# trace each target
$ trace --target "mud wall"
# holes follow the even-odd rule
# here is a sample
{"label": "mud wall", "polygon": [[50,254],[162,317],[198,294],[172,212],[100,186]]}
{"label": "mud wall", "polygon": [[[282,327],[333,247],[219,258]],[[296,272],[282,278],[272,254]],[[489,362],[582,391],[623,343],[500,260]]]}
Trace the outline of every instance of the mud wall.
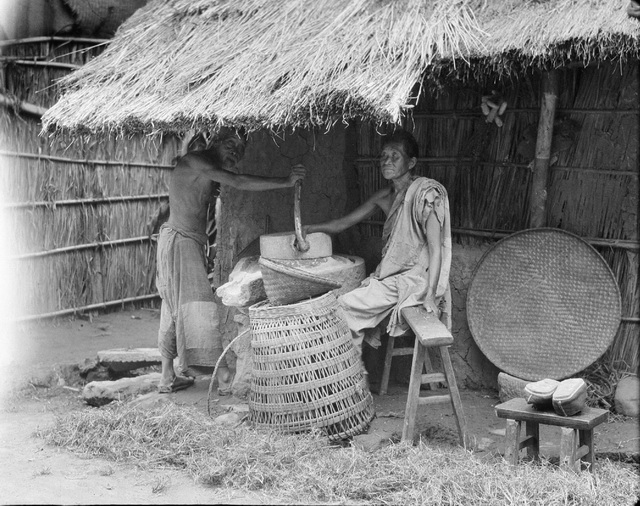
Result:
{"label": "mud wall", "polygon": [[452,332],[455,339],[451,352],[451,357],[458,383],[468,388],[497,388],[497,375],[501,371],[487,359],[477,346],[470,331],[467,318],[466,303],[467,293],[474,270],[485,252],[491,245],[472,246],[453,243],[452,262],[450,277],[450,283],[452,298]]}
{"label": "mud wall", "polygon": [[[315,223],[343,215],[347,201],[345,173],[343,166],[345,155],[345,128],[339,125],[328,131],[318,131],[302,130],[277,138],[265,133],[252,134],[245,156],[239,167],[241,173],[253,174],[272,177],[288,175],[292,166],[301,162],[307,168],[307,175],[302,186],[301,211],[303,224]],[[268,233],[294,231],[294,189],[290,188],[264,192],[239,191],[225,186],[221,194],[221,211],[218,229],[216,265],[214,275],[214,286],[219,286],[227,281],[239,254],[246,248],[253,254],[259,254],[259,236]],[[236,336],[236,324],[233,319],[236,310],[219,304],[221,325],[226,343]]]}

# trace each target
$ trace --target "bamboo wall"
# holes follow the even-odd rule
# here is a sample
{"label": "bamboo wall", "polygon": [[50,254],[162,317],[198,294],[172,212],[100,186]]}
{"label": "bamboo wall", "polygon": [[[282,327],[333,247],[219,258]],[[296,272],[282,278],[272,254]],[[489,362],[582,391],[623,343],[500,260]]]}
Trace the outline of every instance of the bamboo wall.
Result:
{"label": "bamboo wall", "polygon": [[[13,232],[11,261],[19,282],[15,304],[22,317],[73,312],[73,308],[108,307],[128,298],[154,302],[155,296],[155,245],[147,231],[147,222],[157,209],[160,199],[167,199],[167,174],[177,150],[177,140],[169,139],[152,142],[140,138],[95,140],[87,138],[48,137],[40,134],[41,127],[38,115],[18,114],[11,107],[1,107],[0,112],[0,184],[4,218]],[[44,108],[51,106],[58,98],[54,82],[102,51],[92,40],[45,39],[41,42],[30,42],[2,47],[2,72],[0,76],[3,95]]]}
{"label": "bamboo wall", "polygon": [[[551,167],[546,210],[546,226],[563,229],[583,237],[601,253],[613,271],[620,286],[623,302],[623,320],[613,344],[601,361],[614,370],[637,370],[639,363],[639,317],[640,286],[638,282],[638,157],[639,151],[638,62],[625,66],[605,65],[561,70],[552,155],[558,157]],[[423,94],[405,126],[415,134],[422,149],[418,173],[441,181],[449,191],[454,239],[454,263],[469,261],[455,254],[474,246],[483,252],[496,240],[516,231],[529,228],[530,193],[536,133],[541,101],[540,75],[531,74],[513,82],[496,84],[495,89],[503,94],[508,103],[502,128],[486,124],[480,110],[481,96],[491,94],[489,89],[447,86],[439,96]],[[383,184],[376,161],[380,148],[379,130],[368,124],[358,124],[356,167],[360,182],[360,200],[365,199]],[[464,304],[469,277],[458,288],[458,333],[469,335]],[[364,236],[380,236],[384,217],[379,214],[360,227]],[[490,365],[480,360],[470,368],[483,368]],[[467,349],[457,357],[469,357]],[[477,253],[471,263],[477,262],[481,255]]]}

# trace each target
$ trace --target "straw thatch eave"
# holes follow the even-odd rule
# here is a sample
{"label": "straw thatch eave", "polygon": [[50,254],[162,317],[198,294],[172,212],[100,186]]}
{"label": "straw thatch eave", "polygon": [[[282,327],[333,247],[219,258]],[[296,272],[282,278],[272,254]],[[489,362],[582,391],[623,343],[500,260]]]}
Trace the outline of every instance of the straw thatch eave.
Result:
{"label": "straw thatch eave", "polygon": [[223,124],[257,130],[331,125],[357,117],[380,123],[398,121],[416,99],[416,83],[440,84],[445,78],[476,79],[490,75],[507,76],[520,73],[525,69],[555,67],[571,62],[586,63],[639,56],[640,24],[626,16],[624,0],[550,0],[545,2],[514,0],[462,0],[456,1],[390,0],[257,0],[217,1],[157,0],[149,3],[120,28],[109,48],[101,56],[63,81],[65,94],[43,118],[44,128],[88,132],[182,132],[192,129],[216,129]]}

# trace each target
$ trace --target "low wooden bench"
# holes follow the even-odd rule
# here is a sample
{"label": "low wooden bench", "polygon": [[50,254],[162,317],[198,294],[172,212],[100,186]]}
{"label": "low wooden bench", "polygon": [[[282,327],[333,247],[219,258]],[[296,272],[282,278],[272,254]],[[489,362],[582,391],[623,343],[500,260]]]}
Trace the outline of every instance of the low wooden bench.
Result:
{"label": "low wooden bench", "polygon": [[[588,467],[591,472],[595,470],[594,453],[594,440],[593,431],[595,427],[607,420],[608,411],[602,409],[586,407],[578,414],[568,417],[557,415],[553,410],[547,411],[541,411],[528,404],[524,398],[515,398],[495,406],[496,415],[507,420],[505,439],[505,459],[514,465],[519,462],[520,450],[526,447],[527,455],[535,460],[539,460],[539,424],[560,426],[562,431],[560,445],[560,466],[577,472],[582,467]],[[521,423],[525,423],[525,437],[521,439]]]}
{"label": "low wooden bench", "polygon": [[[450,331],[433,313],[429,313],[421,306],[402,308],[402,316],[413,331],[416,337],[413,348],[394,348],[394,339],[390,336],[387,348],[380,395],[385,395],[387,389],[392,357],[400,355],[413,354],[412,366],[403,429],[402,440],[413,441],[417,411],[420,405],[428,405],[446,402],[451,402],[459,434],[460,443],[463,447],[466,442],[466,423],[454,372],[449,353],[448,348],[453,342],[453,337]],[[420,387],[424,384],[446,384],[449,392],[443,395],[420,396]],[[438,348],[440,355],[444,372],[432,372],[431,364],[427,357],[429,348]],[[423,375],[423,369],[426,365],[427,371]]]}

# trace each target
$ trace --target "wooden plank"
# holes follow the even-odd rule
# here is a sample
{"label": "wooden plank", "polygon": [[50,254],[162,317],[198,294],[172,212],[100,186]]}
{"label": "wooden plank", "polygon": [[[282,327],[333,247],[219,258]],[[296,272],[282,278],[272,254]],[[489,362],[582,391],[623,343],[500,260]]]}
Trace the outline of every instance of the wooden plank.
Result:
{"label": "wooden plank", "polygon": [[401,356],[412,355],[414,350],[412,349],[414,348],[395,348],[392,352],[392,356]]}
{"label": "wooden plank", "polygon": [[589,471],[593,473],[595,472],[595,462],[593,448],[593,430],[579,430],[579,443],[581,447],[585,447],[589,450],[581,458],[583,464],[588,467]]}
{"label": "wooden plank", "polygon": [[402,315],[417,337],[423,345],[428,347],[448,345],[453,344],[453,336],[444,324],[439,320],[435,314],[429,313],[421,306],[415,306],[413,307],[407,307],[402,309]]}
{"label": "wooden plank", "polygon": [[439,383],[443,383],[447,380],[446,379],[445,375],[442,373],[431,373],[427,374],[423,374],[421,380],[422,384]]}
{"label": "wooden plank", "polygon": [[[392,359],[394,355],[395,336],[388,336],[388,340],[385,355],[385,360],[383,368],[383,372],[380,385],[379,395],[386,395],[388,389],[388,385],[390,377],[390,371],[392,363]],[[414,351],[411,349],[411,353]]]}
{"label": "wooden plank", "polygon": [[566,469],[576,472],[576,462],[577,458],[576,453],[576,448],[577,444],[576,437],[576,430],[562,426],[561,432],[560,451],[560,467]]}
{"label": "wooden plank", "polygon": [[511,419],[507,419],[507,424],[505,434],[505,442],[504,457],[510,464],[517,465],[519,458],[519,444],[521,428],[521,422]]}
{"label": "wooden plank", "polygon": [[450,398],[455,417],[460,439],[461,446],[466,447],[467,441],[466,420],[459,392],[455,378],[455,375],[448,350],[447,346],[440,346],[439,349],[441,358],[448,384],[450,394]]}
{"label": "wooden plank", "polygon": [[426,405],[430,405],[444,403],[449,403],[451,400],[450,395],[431,395],[424,397],[419,397],[418,402],[420,406]]}
{"label": "wooden plank", "polygon": [[503,403],[495,406],[496,415],[501,418],[514,419],[564,427],[568,427],[581,430],[586,430],[591,429],[603,422],[608,418],[608,411],[601,409],[585,406],[581,413],[570,417],[566,417],[558,415],[553,411],[540,411],[529,404],[522,398],[515,398]]}
{"label": "wooden plank", "polygon": [[539,461],[539,424],[534,422],[528,421],[530,422],[526,422],[526,432],[527,438],[529,438],[531,442],[527,449],[527,455],[535,461]]}
{"label": "wooden plank", "polygon": [[425,349],[416,338],[415,345],[415,350],[413,356],[412,366],[406,406],[402,437],[402,440],[412,443],[415,429],[415,420],[419,403],[420,389],[420,382],[426,349]]}

